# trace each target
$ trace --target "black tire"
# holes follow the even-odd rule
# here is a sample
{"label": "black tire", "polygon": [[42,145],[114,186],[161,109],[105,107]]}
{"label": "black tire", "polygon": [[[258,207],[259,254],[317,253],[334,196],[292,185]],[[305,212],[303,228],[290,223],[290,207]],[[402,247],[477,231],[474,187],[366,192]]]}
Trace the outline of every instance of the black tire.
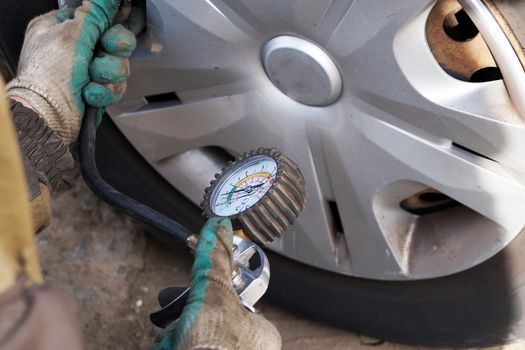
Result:
{"label": "black tire", "polygon": [[[270,256],[272,276],[269,295],[272,300],[304,316],[333,325],[350,329],[380,339],[416,345],[454,347],[483,347],[509,343],[525,335],[522,319],[525,292],[523,284],[525,258],[519,252],[519,248],[525,246],[525,238],[521,236],[501,254],[477,267],[455,275],[431,280],[408,282],[383,282],[347,277],[309,267],[274,254]],[[511,256],[510,250],[518,254]]]}
{"label": "black tire", "polygon": [[[509,247],[495,257],[475,268],[447,277],[423,281],[405,282],[385,282],[361,279],[344,276],[310,267],[275,254],[269,253],[272,269],[272,278],[267,298],[303,316],[363,333],[381,339],[428,346],[468,347],[498,345],[510,342],[525,335],[525,326],[521,324],[525,293],[525,254],[520,253],[521,247],[525,247],[525,236],[520,235]],[[174,189],[152,169],[125,139],[107,117],[99,129],[97,141],[97,163],[102,176],[117,189],[181,222],[196,232],[203,223],[200,210]]]}

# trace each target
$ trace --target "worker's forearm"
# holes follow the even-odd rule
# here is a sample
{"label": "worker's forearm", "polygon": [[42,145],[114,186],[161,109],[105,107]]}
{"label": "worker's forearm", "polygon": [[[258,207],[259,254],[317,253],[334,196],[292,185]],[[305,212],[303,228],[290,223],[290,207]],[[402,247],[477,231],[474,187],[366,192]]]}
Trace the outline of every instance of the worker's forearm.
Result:
{"label": "worker's forearm", "polygon": [[31,203],[34,228],[37,233],[48,225],[51,211],[50,195],[63,185],[71,181],[74,167],[74,163],[71,153],[63,141],[36,112],[17,101],[11,100],[10,105],[13,119],[23,157],[25,170]]}

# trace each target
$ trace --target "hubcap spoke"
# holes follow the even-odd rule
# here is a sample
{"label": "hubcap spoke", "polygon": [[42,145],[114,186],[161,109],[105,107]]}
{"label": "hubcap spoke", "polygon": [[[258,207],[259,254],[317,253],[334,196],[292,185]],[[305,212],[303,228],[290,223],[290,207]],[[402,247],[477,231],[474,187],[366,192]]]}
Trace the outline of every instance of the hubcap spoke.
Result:
{"label": "hubcap spoke", "polygon": [[330,185],[333,190],[333,199],[337,202],[344,232],[345,243],[349,252],[349,257],[353,274],[360,276],[365,276],[386,274],[392,276],[401,276],[406,274],[401,261],[397,259],[373,214],[373,197],[377,188],[381,188],[385,180],[385,174],[382,163],[371,155],[371,151],[366,149],[374,145],[368,145],[365,137],[347,121],[343,120],[339,122],[347,127],[327,129],[322,137],[323,141],[323,152],[330,177]]}
{"label": "hubcap spoke", "polygon": [[[432,251],[438,256],[453,256],[455,266],[471,264],[472,260],[482,261],[490,256],[519,233],[525,224],[525,219],[521,213],[521,204],[525,195],[525,186],[497,163],[471,154],[455,147],[432,143],[376,119],[355,111],[353,119],[361,137],[359,152],[353,163],[349,163],[347,171],[360,200],[365,206],[380,203],[374,210],[376,218],[382,224],[382,231],[402,268],[413,277],[427,273],[430,267],[435,275],[447,273],[448,265],[435,261],[431,264],[420,246]],[[399,205],[401,200],[425,187],[432,187],[463,204],[465,209],[457,209],[427,217],[416,217],[403,212]],[[469,217],[469,227],[462,228],[463,224],[457,217],[460,210],[464,218]],[[441,225],[441,231],[436,231],[428,238],[422,238],[425,231],[432,230],[437,225]],[[351,168],[360,168],[359,160],[367,162],[360,171],[352,173]],[[410,231],[418,223],[420,230]],[[365,236],[374,231],[365,231]],[[474,246],[471,240],[478,240]],[[485,249],[480,248],[486,243]]]}
{"label": "hubcap spoke", "polygon": [[[254,102],[250,93],[216,98],[185,104],[178,104],[157,108],[145,108],[135,111],[123,112],[119,115],[113,117],[121,129],[132,143],[142,144],[140,149],[143,156],[151,162],[157,162],[195,147],[213,145],[220,136],[216,134],[220,129],[225,129],[237,123],[246,116]],[[202,139],[208,139],[209,144],[203,144]]]}

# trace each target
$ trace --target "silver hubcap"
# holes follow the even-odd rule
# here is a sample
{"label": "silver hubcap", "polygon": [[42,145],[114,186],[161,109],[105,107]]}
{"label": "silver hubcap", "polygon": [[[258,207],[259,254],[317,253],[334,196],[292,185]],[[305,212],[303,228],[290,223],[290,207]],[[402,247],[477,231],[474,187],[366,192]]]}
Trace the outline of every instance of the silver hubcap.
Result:
{"label": "silver hubcap", "polygon": [[[109,113],[132,144],[156,170],[197,205],[201,201],[203,190],[225,161],[218,148],[236,154],[262,146],[278,148],[297,163],[305,176],[308,192],[307,206],[295,225],[271,249],[302,262],[339,273],[375,279],[392,280],[432,278],[465,270],[482,262],[503,249],[525,227],[525,122],[518,112],[524,97],[513,92],[511,99],[503,80],[474,83],[454,79],[439,66],[428,45],[425,26],[435,0],[321,0],[315,1],[293,0],[252,1],[226,0],[147,0],[149,30],[141,39],[133,60],[129,89],[122,103],[109,109]],[[402,207],[399,203],[429,187],[459,203],[447,209],[420,216]],[[175,92],[180,100],[172,98],[153,99],[148,96]]]}
{"label": "silver hubcap", "polygon": [[279,36],[266,43],[262,52],[262,59],[265,70],[271,80],[278,89],[289,97],[301,103],[312,106],[326,106],[336,101],[342,93],[342,81],[341,76],[336,66],[328,54],[316,45],[304,39],[291,36]]}

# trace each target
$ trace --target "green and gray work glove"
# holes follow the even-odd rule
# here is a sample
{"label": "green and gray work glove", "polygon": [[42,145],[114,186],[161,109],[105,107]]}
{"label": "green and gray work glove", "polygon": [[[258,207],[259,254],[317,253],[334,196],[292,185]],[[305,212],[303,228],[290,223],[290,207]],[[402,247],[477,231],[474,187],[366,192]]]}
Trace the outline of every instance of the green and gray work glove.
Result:
{"label": "green and gray work glove", "polygon": [[186,305],[180,318],[162,331],[152,350],[195,349],[233,349],[272,350],[281,348],[281,336],[275,327],[261,315],[252,313],[245,309],[240,303],[239,298],[232,285],[232,276],[233,260],[232,243],[233,237],[231,220],[222,218],[210,218],[202,229],[196,251],[190,284],[191,291]]}
{"label": "green and gray work glove", "polygon": [[[128,21],[123,24],[114,24],[116,19],[121,20],[123,16],[119,11],[119,0],[84,0],[82,5],[75,10],[66,10],[54,11],[36,18],[28,26],[20,59],[17,77],[7,85],[8,96],[31,106],[68,145],[76,140],[80,127],[80,121],[87,104],[97,107],[103,107],[119,102],[126,88],[126,81],[130,71],[128,58],[136,46],[135,34],[142,30],[145,22],[142,11],[131,12],[129,5],[126,9]],[[96,45],[100,44],[101,54],[94,56]]]}

